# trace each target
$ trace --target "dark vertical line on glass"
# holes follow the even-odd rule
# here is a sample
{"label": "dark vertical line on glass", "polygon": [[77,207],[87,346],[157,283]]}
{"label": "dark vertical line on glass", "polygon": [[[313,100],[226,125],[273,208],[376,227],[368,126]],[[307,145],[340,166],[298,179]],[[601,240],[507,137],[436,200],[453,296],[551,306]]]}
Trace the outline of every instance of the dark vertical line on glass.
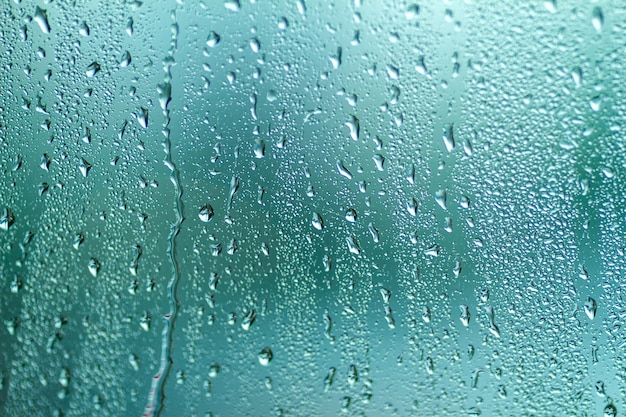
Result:
{"label": "dark vertical line on glass", "polygon": [[164,163],[170,170],[170,178],[175,190],[174,212],[176,217],[175,221],[171,226],[168,238],[167,254],[172,267],[172,274],[167,289],[167,293],[169,305],[169,311],[164,317],[165,323],[162,335],[161,358],[159,370],[153,377],[151,388],[143,416],[149,417],[161,415],[164,407],[165,397],[164,390],[167,379],[171,371],[172,361],[171,355],[173,340],[172,334],[178,310],[177,287],[180,276],[180,271],[176,257],[176,238],[180,230],[181,225],[184,220],[182,196],[183,192],[180,183],[179,172],[172,159],[171,152],[171,132],[169,127],[171,120],[171,111],[169,107],[171,99],[172,78],[171,69],[175,63],[174,56],[177,49],[178,34],[179,30],[174,9],[171,13],[171,25],[172,37],[170,47],[167,55],[163,61],[163,68],[165,73],[164,82],[158,86],[159,101],[165,117],[163,133],[164,137],[163,145],[165,153]]}

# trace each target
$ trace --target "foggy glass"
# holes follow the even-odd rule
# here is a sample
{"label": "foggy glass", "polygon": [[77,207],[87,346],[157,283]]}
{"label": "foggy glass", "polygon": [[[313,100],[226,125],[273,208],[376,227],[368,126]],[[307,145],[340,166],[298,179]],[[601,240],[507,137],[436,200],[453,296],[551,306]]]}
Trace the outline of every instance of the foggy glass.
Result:
{"label": "foggy glass", "polygon": [[615,416],[624,414],[626,391],[625,279],[626,191],[626,83],[626,8],[618,2],[381,1],[145,0],[110,1],[12,0],[0,5],[0,158],[2,173],[0,181],[0,416]]}

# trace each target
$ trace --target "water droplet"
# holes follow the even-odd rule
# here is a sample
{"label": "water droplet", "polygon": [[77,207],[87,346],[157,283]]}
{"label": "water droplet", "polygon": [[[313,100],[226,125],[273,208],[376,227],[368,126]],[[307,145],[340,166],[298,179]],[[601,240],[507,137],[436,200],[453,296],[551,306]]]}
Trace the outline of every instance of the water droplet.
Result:
{"label": "water droplet", "polygon": [[452,151],[455,147],[454,132],[454,128],[452,123],[445,125],[443,131],[443,140],[445,147],[448,152],[452,152]]}
{"label": "water droplet", "polygon": [[259,363],[263,366],[268,366],[273,358],[273,354],[271,349],[269,347],[265,347],[258,355],[258,359]]}
{"label": "water droplet", "polygon": [[86,22],[84,20],[80,25],[79,30],[79,34],[83,36],[89,36],[90,34],[90,29]]}
{"label": "water droplet", "polygon": [[14,215],[11,209],[7,208],[4,208],[2,215],[1,217],[0,215],[0,229],[6,231],[8,231],[10,227],[14,224],[15,218],[14,220]]}
{"label": "water droplet", "polygon": [[120,59],[120,66],[124,68],[125,67],[129,66],[131,62],[131,56],[129,51],[125,51]]}
{"label": "water droplet", "polygon": [[83,177],[87,177],[88,174],[92,167],[92,165],[84,159],[81,158],[81,160],[79,164],[79,169]]}
{"label": "water droplet", "polygon": [[339,174],[348,179],[352,179],[353,177],[349,170],[345,167],[343,161],[339,160],[336,164]]}
{"label": "water droplet", "polygon": [[139,259],[140,258],[142,254],[142,250],[141,246],[137,245],[133,245],[131,249],[131,260],[129,266],[129,270],[131,274],[131,275],[136,276],[137,274],[138,265]]}
{"label": "water droplet", "polygon": [[354,141],[358,141],[360,133],[360,123],[359,119],[355,116],[351,115],[350,119],[344,123],[349,129],[350,136]]}
{"label": "water droplet", "polygon": [[207,46],[212,48],[216,46],[220,42],[221,38],[220,35],[213,31],[211,31],[208,36],[206,42]]}
{"label": "water droplet", "polygon": [[335,55],[331,55],[329,58],[331,62],[332,67],[336,70],[337,69],[341,66],[342,60],[342,48],[338,47]]}
{"label": "water droplet", "polygon": [[587,299],[584,304],[584,310],[586,314],[590,320],[593,320],[595,317],[597,309],[597,305],[596,301],[592,298],[591,297],[587,297]]}
{"label": "water droplet", "polygon": [[447,210],[446,201],[447,195],[445,190],[439,190],[435,192],[435,199],[437,203],[442,209]]}
{"label": "water droplet", "polygon": [[354,237],[350,236],[345,238],[348,246],[349,252],[357,255],[360,254],[361,249],[360,248],[357,242]]}
{"label": "water droplet", "polygon": [[257,138],[255,141],[253,149],[254,154],[255,158],[260,159],[264,158],[265,154],[265,143],[263,139]]}
{"label": "water droplet", "polygon": [[417,212],[418,204],[417,200],[414,198],[411,199],[411,200],[407,202],[406,208],[408,212],[411,216],[416,216]]}
{"label": "water droplet", "polygon": [[82,233],[78,233],[76,235],[75,233],[73,240],[72,245],[76,251],[77,250],[78,250],[80,246],[84,241],[84,236]]}
{"label": "water droplet", "polygon": [[148,122],[149,114],[147,109],[142,107],[141,108],[139,114],[136,115],[138,123],[139,123],[141,127],[146,128],[148,127]]}
{"label": "water droplet", "polygon": [[427,373],[432,375],[434,372],[434,363],[432,358],[431,357],[427,357],[425,361],[425,368],[427,372]]}
{"label": "water droplet", "polygon": [[89,271],[93,277],[97,277],[98,273],[100,269],[100,265],[99,261],[95,258],[91,258],[88,263],[88,269]]}
{"label": "water droplet", "polygon": [[132,36],[134,32],[134,22],[131,16],[128,20],[127,23],[126,28],[125,30],[128,35],[128,36]]}
{"label": "water droplet", "polygon": [[605,406],[603,410],[603,417],[616,417],[617,415],[617,411],[616,407],[612,404],[609,404]]}
{"label": "water droplet", "polygon": [[97,62],[95,61],[88,65],[86,72],[87,77],[94,77],[101,69],[101,65]]}
{"label": "water droplet", "polygon": [[233,12],[237,12],[240,10],[241,6],[239,0],[226,0],[224,4],[225,8]]}
{"label": "water droplet", "polygon": [[39,8],[37,5],[33,19],[38,25],[43,33],[48,34],[49,34],[51,30],[50,25],[48,19],[47,10]]}
{"label": "water droplet", "polygon": [[372,158],[378,171],[384,171],[384,165],[385,159],[382,155],[378,154],[377,154]]}
{"label": "water droplet", "polygon": [[440,252],[440,248],[439,245],[435,244],[424,250],[424,253],[429,256],[435,257],[439,256]]}
{"label": "water droplet", "polygon": [[256,38],[252,38],[250,41],[250,46],[251,50],[255,53],[258,53],[260,50],[261,46],[260,41]]}
{"label": "water droplet", "polygon": [[393,316],[392,310],[389,305],[385,306],[385,319],[390,329],[395,329],[396,325],[395,320]]}
{"label": "water droplet", "polygon": [[253,310],[251,310],[246,314],[245,315],[243,320],[242,321],[241,326],[243,330],[248,331],[254,322],[256,318],[256,312],[253,308]]}
{"label": "water droplet", "polygon": [[332,266],[332,262],[331,258],[327,255],[324,255],[323,260],[323,264],[325,272],[329,272],[330,271]]}
{"label": "water droplet", "polygon": [[355,209],[354,208],[350,208],[346,211],[345,215],[345,219],[349,222],[353,223],[356,222],[357,217],[357,213]]}
{"label": "water droplet", "polygon": [[368,225],[368,229],[371,235],[373,240],[375,243],[379,243],[380,239],[380,235],[378,230],[374,227],[372,223],[370,222]]}
{"label": "water droplet", "polygon": [[592,12],[592,24],[595,29],[598,33],[601,33],[603,25],[604,19],[603,13],[601,9],[602,8],[595,6]]}
{"label": "water droplet", "polygon": [[551,13],[556,13],[557,11],[557,0],[546,0],[544,3],[544,7]]}
{"label": "water droplet", "polygon": [[40,167],[46,171],[49,171],[49,167],[51,162],[51,160],[48,154],[43,154],[40,161]]}
{"label": "water droplet", "polygon": [[393,80],[397,80],[399,77],[399,70],[397,67],[390,65],[388,65],[387,68],[387,73],[389,78]]}
{"label": "water droplet", "polygon": [[216,363],[211,365],[208,372],[208,376],[211,378],[215,378],[219,374],[221,369],[219,364]]}
{"label": "water droplet", "polygon": [[324,391],[327,392],[329,391],[333,384],[335,375],[336,374],[336,370],[334,367],[330,367],[324,379]]}
{"label": "water droplet", "polygon": [[347,376],[349,386],[354,386],[358,380],[358,373],[357,369],[355,365],[350,365],[348,372],[348,378]]}
{"label": "water droplet", "polygon": [[150,330],[151,321],[151,317],[148,311],[145,311],[140,319],[139,324],[142,329],[146,332]]}
{"label": "water droplet", "polygon": [[320,214],[318,213],[313,213],[312,222],[313,227],[318,230],[323,230],[323,220]]}
{"label": "water droplet", "polygon": [[420,9],[418,4],[411,4],[407,9],[405,13],[405,15],[406,19],[411,20],[412,20],[418,17]]}
{"label": "water droplet", "polygon": [[424,75],[427,73],[427,69],[425,63],[425,59],[423,56],[419,58],[415,67],[415,69],[419,74]]}
{"label": "water droplet", "polygon": [[460,320],[462,323],[464,327],[468,327],[470,322],[470,317],[469,306],[466,305],[462,305],[459,307],[461,311]]}

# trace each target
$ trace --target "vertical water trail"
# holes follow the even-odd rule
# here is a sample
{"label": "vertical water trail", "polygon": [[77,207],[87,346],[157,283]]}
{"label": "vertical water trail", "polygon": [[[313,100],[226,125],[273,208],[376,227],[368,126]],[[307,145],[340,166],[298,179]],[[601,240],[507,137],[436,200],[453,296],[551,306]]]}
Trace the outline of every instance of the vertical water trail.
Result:
{"label": "vertical water trail", "polygon": [[172,360],[171,356],[172,336],[178,309],[178,302],[176,291],[180,275],[180,271],[176,258],[176,238],[180,230],[180,226],[184,220],[183,212],[182,193],[179,177],[179,172],[171,157],[171,132],[169,126],[171,119],[171,113],[169,106],[171,99],[172,76],[171,69],[175,63],[174,56],[177,49],[178,30],[175,10],[171,11],[172,26],[172,37],[169,51],[163,62],[163,68],[165,73],[164,82],[158,86],[159,101],[165,117],[163,133],[164,137],[163,145],[165,153],[164,163],[170,170],[170,178],[175,188],[175,202],[174,206],[176,218],[171,227],[168,239],[167,253],[172,267],[172,274],[167,289],[169,312],[164,316],[165,322],[162,334],[161,360],[159,370],[153,377],[148,400],[144,411],[143,416],[150,417],[161,414],[165,398],[164,389],[167,378],[171,370]]}

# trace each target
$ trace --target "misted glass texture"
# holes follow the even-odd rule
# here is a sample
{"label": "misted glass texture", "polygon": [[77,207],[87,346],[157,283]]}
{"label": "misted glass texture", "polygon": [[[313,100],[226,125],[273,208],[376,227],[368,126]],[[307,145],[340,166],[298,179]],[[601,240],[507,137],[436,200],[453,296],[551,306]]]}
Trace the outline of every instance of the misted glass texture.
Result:
{"label": "misted glass texture", "polygon": [[5,0],[0,8],[0,416],[615,416],[626,415],[626,194],[626,5],[619,1],[552,1],[197,0]]}

